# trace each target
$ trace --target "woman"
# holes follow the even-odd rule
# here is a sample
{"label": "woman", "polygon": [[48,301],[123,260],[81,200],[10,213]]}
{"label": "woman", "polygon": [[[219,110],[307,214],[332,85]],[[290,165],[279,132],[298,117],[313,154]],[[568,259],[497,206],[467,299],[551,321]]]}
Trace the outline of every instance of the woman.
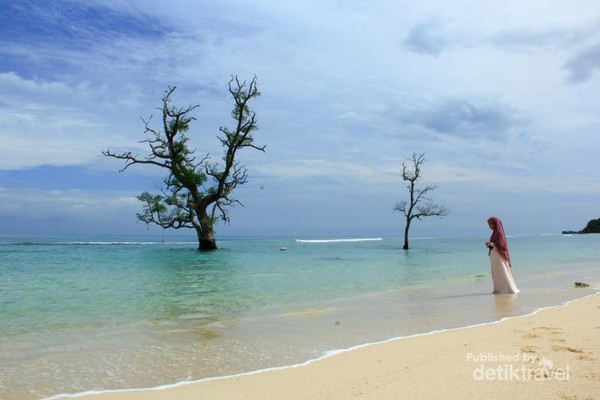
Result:
{"label": "woman", "polygon": [[486,242],[486,246],[489,250],[490,261],[491,265],[491,271],[494,287],[494,294],[514,294],[519,292],[512,275],[511,267],[511,262],[504,230],[501,220],[496,217],[490,217],[487,222],[492,232],[489,242]]}

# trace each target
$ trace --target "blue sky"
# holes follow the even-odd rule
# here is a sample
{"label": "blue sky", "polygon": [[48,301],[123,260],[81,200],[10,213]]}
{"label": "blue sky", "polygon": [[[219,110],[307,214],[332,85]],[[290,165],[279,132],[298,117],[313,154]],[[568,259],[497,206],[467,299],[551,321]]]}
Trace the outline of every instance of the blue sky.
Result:
{"label": "blue sky", "polygon": [[557,233],[564,229],[581,229],[590,218],[599,218],[600,190],[600,13],[596,0],[552,1],[364,1],[312,0],[281,2],[269,0],[215,2],[182,0],[0,1],[0,234],[152,234],[160,232],[135,221],[140,205],[134,197],[143,191],[158,191],[164,172],[139,165],[119,174],[120,162],[100,155],[107,148],[145,153],[142,118],[157,113],[163,91],[170,85],[178,87],[174,100],[179,105],[199,104],[189,136],[199,153],[221,157],[216,135],[220,126],[229,124],[231,105],[226,84],[233,73],[246,80],[256,75],[262,95],[254,104],[259,124],[256,141],[267,146],[266,153],[247,151],[239,158],[249,169],[250,181],[236,195],[245,206],[231,209],[231,225],[217,225],[217,235],[287,235],[300,237],[401,235],[404,220],[392,207],[408,195],[400,176],[401,164],[414,152],[426,154],[423,184],[438,185],[432,199],[453,210],[448,217],[417,222],[412,229],[413,236],[487,235],[487,216],[500,215],[510,233]]}

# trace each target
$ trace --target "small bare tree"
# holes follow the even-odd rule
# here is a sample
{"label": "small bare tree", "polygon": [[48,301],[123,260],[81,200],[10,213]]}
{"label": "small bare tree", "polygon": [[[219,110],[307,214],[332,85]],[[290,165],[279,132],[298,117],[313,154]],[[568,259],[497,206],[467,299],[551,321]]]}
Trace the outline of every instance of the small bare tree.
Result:
{"label": "small bare tree", "polygon": [[257,128],[256,116],[249,106],[249,102],[260,95],[255,77],[249,83],[238,80],[237,76],[233,76],[229,82],[229,92],[234,102],[234,106],[231,115],[234,121],[234,129],[221,127],[219,139],[224,149],[222,163],[212,162],[208,154],[199,160],[188,144],[190,138],[185,134],[189,129],[190,123],[196,119],[190,114],[198,105],[181,108],[174,107],[169,103],[176,87],[169,87],[162,100],[162,123],[160,129],[151,128],[150,120],[143,120],[148,139],[141,141],[148,145],[150,154],[145,156],[135,155],[130,152],[116,153],[109,149],[102,153],[106,156],[125,161],[125,166],[122,171],[135,164],[149,164],[165,169],[169,174],[164,181],[165,187],[160,194],[143,193],[137,198],[144,204],[142,212],[137,215],[138,219],[148,224],[155,224],[165,228],[191,228],[196,230],[199,243],[199,250],[213,250],[217,248],[213,225],[218,221],[229,222],[227,207],[240,202],[232,197],[234,189],[247,182],[247,169],[236,161],[237,152],[247,147],[264,152],[265,146],[255,146],[253,133]]}
{"label": "small bare tree", "polygon": [[411,168],[407,166],[404,161],[402,165],[402,177],[404,181],[409,181],[407,186],[411,200],[398,203],[394,208],[395,210],[403,213],[406,219],[403,249],[407,250],[409,247],[409,231],[411,223],[414,219],[422,220],[422,218],[434,216],[441,217],[447,216],[450,211],[448,208],[433,203],[428,194],[434,190],[437,186],[426,186],[423,188],[417,188],[416,183],[421,177],[421,167],[425,160],[425,155],[413,153],[410,160],[412,164]]}

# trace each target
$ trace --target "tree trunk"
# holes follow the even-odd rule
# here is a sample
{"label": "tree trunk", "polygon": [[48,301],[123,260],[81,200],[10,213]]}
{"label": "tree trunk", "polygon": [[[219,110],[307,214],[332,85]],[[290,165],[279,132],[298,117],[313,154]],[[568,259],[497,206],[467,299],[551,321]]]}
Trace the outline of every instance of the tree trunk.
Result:
{"label": "tree trunk", "polygon": [[201,225],[200,229],[196,229],[198,237],[199,245],[198,250],[203,251],[209,251],[218,249],[213,228],[213,224],[208,217],[201,219],[200,224]]}
{"label": "tree trunk", "polygon": [[404,234],[404,243],[403,248],[404,250],[408,250],[409,248],[409,241],[408,243],[409,232],[410,222],[411,222],[409,218],[407,218]]}

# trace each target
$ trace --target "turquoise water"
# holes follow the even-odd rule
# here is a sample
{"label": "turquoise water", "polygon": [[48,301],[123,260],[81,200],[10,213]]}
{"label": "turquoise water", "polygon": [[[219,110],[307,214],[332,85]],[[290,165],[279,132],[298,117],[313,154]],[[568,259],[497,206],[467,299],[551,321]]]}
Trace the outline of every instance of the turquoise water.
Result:
{"label": "turquoise water", "polygon": [[222,239],[219,252],[197,253],[194,242],[152,242],[119,238],[96,240],[0,238],[0,398],[37,398],[85,391],[152,386],[302,362],[331,350],[426,331],[474,324],[529,312],[592,293],[594,289],[573,289],[573,281],[585,281],[596,287],[600,280],[600,235],[511,236],[509,242],[516,281],[523,292],[517,296],[492,296],[485,237],[413,239],[410,251],[402,251],[400,238],[363,241],[335,241],[301,242],[291,238],[263,239]]}

